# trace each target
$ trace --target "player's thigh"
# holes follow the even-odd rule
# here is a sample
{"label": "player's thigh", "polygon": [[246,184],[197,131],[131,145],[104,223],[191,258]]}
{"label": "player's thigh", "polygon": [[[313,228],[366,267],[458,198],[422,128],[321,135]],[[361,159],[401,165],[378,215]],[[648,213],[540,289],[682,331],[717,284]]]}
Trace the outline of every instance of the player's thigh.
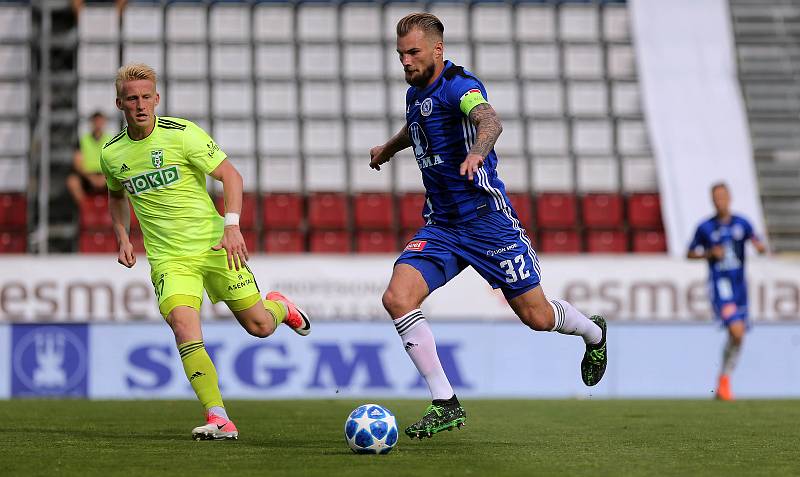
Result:
{"label": "player's thigh", "polygon": [[163,261],[151,264],[151,278],[160,312],[166,320],[175,307],[187,307],[199,311],[203,294],[203,278],[197,263],[189,258],[184,259]]}
{"label": "player's thigh", "polygon": [[261,294],[254,275],[247,264],[238,270],[228,268],[226,251],[223,249],[218,251],[209,251],[203,257],[203,262],[201,268],[203,279],[203,285],[210,300],[214,303],[225,301],[233,311],[240,311],[251,307],[255,302],[261,300],[254,297]]}
{"label": "player's thigh", "polygon": [[428,285],[421,271],[412,265],[407,263],[398,263],[394,266],[392,276],[382,299],[385,307],[391,311],[395,311],[401,315],[420,307],[422,303],[429,293]]}
{"label": "player's thigh", "polygon": [[[396,261],[392,277],[383,298],[384,305],[391,314],[404,313],[420,306],[421,302],[432,292],[460,273],[467,265],[459,259],[457,252],[459,239],[456,231],[444,227],[428,225],[420,229],[415,236],[407,245]],[[410,307],[404,311],[400,309]]]}
{"label": "player's thigh", "polygon": [[462,246],[464,254],[461,258],[466,261],[494,288],[500,288],[508,301],[512,300],[539,286],[540,280],[540,270],[538,260],[529,239],[516,218],[509,210],[491,213],[470,223],[469,227],[464,228]]}

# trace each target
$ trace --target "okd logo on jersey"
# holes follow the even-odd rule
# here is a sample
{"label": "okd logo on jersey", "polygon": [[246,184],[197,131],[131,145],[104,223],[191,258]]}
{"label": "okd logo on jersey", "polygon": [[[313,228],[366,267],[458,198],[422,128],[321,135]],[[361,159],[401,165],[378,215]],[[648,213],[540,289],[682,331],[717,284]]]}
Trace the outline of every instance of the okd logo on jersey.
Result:
{"label": "okd logo on jersey", "polygon": [[148,191],[152,189],[162,188],[177,182],[180,178],[179,170],[177,164],[166,168],[160,169],[135,176],[123,181],[122,184],[129,193],[137,195]]}

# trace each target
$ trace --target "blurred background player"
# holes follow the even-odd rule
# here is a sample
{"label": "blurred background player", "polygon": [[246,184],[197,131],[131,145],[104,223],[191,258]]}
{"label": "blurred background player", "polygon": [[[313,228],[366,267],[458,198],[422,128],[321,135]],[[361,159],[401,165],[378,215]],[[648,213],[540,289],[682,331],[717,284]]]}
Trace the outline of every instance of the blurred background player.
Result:
{"label": "blurred background player", "polygon": [[100,167],[100,157],[102,148],[113,137],[105,132],[107,119],[103,113],[98,111],[93,113],[90,117],[91,130],[79,138],[79,145],[73,156],[73,170],[66,179],[66,184],[70,194],[77,205],[81,204],[87,194],[106,192],[106,181]]}
{"label": "blurred background player", "polygon": [[[306,335],[311,331],[307,315],[278,292],[271,292],[262,300],[254,277],[246,262],[248,254],[239,226],[242,203],[242,178],[221,149],[200,127],[185,119],[154,116],[161,97],[156,90],[156,72],[145,64],[128,64],[119,69],[116,80],[117,106],[123,112],[128,127],[115,136],[103,149],[101,163],[109,190],[109,203],[114,229],[119,242],[119,262],[129,268],[134,266],[136,259],[129,237],[129,199],[140,222],[159,309],[172,329],[187,378],[206,411],[206,424],[192,430],[194,439],[237,439],[238,431],[226,413],[219,389],[216,370],[204,346],[199,314],[204,288],[212,302],[224,301],[241,325],[253,336],[268,337],[282,321],[300,335]],[[206,190],[206,174],[222,182],[226,211],[224,219],[217,212]]]}
{"label": "blurred background player", "polygon": [[455,395],[439,360],[433,335],[420,309],[423,299],[471,265],[493,288],[501,288],[506,299],[522,322],[536,331],[551,331],[583,337],[587,347],[581,366],[582,380],[589,386],[598,384],[607,364],[605,320],[597,315],[589,319],[564,300],[547,300],[541,287],[538,259],[496,172],[497,158],[493,148],[502,130],[501,122],[490,104],[483,84],[471,73],[443,58],[443,24],[436,16],[426,13],[411,13],[397,23],[397,50],[409,87],[406,97],[406,125],[384,145],[372,148],[370,166],[377,170],[400,150],[412,147],[426,190],[426,202],[423,212],[426,224],[411,240],[396,262],[391,280],[382,298],[409,355],[431,390],[432,402],[421,419],[404,430],[408,436],[420,438],[464,424],[467,415]]}
{"label": "blurred background player", "polygon": [[715,315],[728,328],[728,339],[724,347],[722,365],[719,378],[716,396],[722,400],[732,400],[733,396],[730,385],[730,375],[736,366],[745,333],[748,327],[748,303],[747,288],[744,268],[745,260],[745,244],[749,239],[760,254],[765,253],[766,247],[754,232],[751,224],[744,217],[732,214],[730,207],[731,197],[727,185],[722,182],[712,185],[711,194],[716,214],[699,225],[689,248],[687,257],[691,259],[707,259],[709,267],[709,287],[711,304]]}

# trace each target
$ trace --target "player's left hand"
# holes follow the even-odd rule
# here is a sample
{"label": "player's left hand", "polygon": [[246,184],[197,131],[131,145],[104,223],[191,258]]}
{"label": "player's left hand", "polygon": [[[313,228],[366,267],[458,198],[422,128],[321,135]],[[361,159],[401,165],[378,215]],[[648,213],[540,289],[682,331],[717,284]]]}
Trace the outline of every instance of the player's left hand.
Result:
{"label": "player's left hand", "polygon": [[483,166],[484,159],[481,155],[475,154],[468,154],[465,159],[460,166],[460,175],[464,176],[466,174],[469,180],[472,181],[475,173],[479,168]]}
{"label": "player's left hand", "polygon": [[212,247],[212,250],[217,251],[224,248],[227,254],[228,269],[240,270],[249,258],[245,242],[238,225],[229,225],[224,228],[223,236],[219,244]]}

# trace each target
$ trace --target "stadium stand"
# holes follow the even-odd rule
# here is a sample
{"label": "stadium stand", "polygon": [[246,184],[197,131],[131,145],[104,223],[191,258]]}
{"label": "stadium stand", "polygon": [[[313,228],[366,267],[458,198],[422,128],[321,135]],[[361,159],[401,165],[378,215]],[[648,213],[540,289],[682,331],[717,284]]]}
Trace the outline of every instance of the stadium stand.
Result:
{"label": "stadium stand", "polygon": [[732,23],[736,44],[740,83],[746,104],[762,203],[772,249],[778,251],[800,251],[800,136],[796,133],[800,127],[800,91],[796,79],[800,68],[797,62],[797,42],[800,25],[800,11],[795,3],[777,1],[731,0]]}
{"label": "stadium stand", "polygon": [[[189,118],[210,132],[245,178],[246,208],[242,226],[259,252],[382,250],[404,245],[410,231],[423,224],[420,212],[425,199],[417,165],[407,151],[399,154],[380,174],[367,168],[369,147],[380,143],[403,124],[405,85],[393,46],[395,21],[410,11],[429,9],[446,23],[446,56],[473,71],[485,81],[491,102],[503,121],[504,132],[495,148],[500,156],[500,171],[522,223],[544,250],[574,252],[605,250],[624,252],[658,248],[659,240],[637,241],[638,233],[663,231],[659,216],[645,202],[658,200],[655,170],[641,108],[627,6],[623,1],[507,2],[154,2],[133,0],[122,11],[109,4],[86,3],[77,24],[77,114],[82,117],[98,108],[118,119],[110,79],[121,62],[145,61],[162,73],[158,84],[163,97],[159,114]],[[29,7],[2,7],[0,20],[15,27],[4,30],[0,62],[13,66],[0,71],[0,97],[27,94],[5,78],[29,75],[31,62],[15,60],[31,31],[18,19],[30,14]],[[0,137],[27,135],[10,119],[29,110],[4,105],[0,111]],[[612,239],[613,246],[595,246],[594,232],[620,232],[626,240]],[[98,243],[81,237],[94,231],[81,216],[79,244]],[[211,181],[208,189],[219,205],[221,188]],[[18,165],[18,174],[27,175],[27,165]],[[13,152],[20,158],[27,157],[27,149]],[[0,169],[13,159],[2,157]]]}

